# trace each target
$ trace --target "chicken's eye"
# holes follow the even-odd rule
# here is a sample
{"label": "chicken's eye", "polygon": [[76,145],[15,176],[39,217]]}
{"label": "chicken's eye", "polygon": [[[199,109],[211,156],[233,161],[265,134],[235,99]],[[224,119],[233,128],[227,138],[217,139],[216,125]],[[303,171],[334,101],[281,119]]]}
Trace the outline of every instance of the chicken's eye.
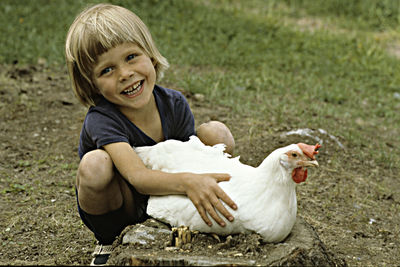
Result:
{"label": "chicken's eye", "polygon": [[297,157],[297,154],[296,153],[292,153],[292,157]]}

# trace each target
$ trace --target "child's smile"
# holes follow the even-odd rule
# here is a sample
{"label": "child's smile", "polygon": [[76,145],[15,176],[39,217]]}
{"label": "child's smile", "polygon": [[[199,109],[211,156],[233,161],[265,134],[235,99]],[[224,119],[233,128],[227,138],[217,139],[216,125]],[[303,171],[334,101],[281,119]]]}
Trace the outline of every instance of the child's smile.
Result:
{"label": "child's smile", "polygon": [[144,80],[137,82],[134,85],[130,86],[121,93],[122,94],[126,95],[128,97],[135,97],[143,92],[143,86]]}
{"label": "child's smile", "polygon": [[115,104],[120,110],[124,114],[129,117],[134,112],[146,109],[149,103],[154,103],[153,94],[152,94],[155,83],[156,77],[155,69],[152,61],[148,55],[137,45],[132,43],[123,43],[109,50],[98,57],[93,73],[93,80],[100,93],[109,101]]}

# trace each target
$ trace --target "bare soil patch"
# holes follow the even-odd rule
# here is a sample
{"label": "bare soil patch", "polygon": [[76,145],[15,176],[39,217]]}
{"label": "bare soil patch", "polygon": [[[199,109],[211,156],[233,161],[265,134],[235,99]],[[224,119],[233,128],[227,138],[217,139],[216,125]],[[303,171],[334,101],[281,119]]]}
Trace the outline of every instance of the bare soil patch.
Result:
{"label": "bare soil patch", "polygon": [[[81,222],[77,212],[74,188],[74,179],[78,162],[77,147],[80,130],[86,111],[73,96],[65,68],[46,67],[42,65],[19,66],[15,65],[2,65],[0,71],[0,148],[0,205],[1,209],[0,226],[1,238],[0,265],[86,265],[90,263],[92,251],[95,245],[95,240],[91,233]],[[318,157],[321,167],[317,170],[312,170],[307,181],[298,187],[298,212],[316,231],[329,250],[345,260],[351,266],[363,266],[398,265],[400,252],[399,240],[400,202],[400,187],[397,173],[385,169],[370,159],[360,162],[353,155],[358,151],[342,139],[345,149],[341,148],[327,136],[323,136],[324,144]],[[275,148],[296,142],[315,143],[314,138],[295,135],[283,136],[285,132],[293,130],[290,123],[277,125],[273,120],[269,121],[233,113],[228,107],[217,107],[208,101],[185,92],[198,123],[213,119],[225,122],[231,129],[236,140],[236,155],[241,155],[242,162],[256,166]],[[218,252],[211,250],[210,257]]]}

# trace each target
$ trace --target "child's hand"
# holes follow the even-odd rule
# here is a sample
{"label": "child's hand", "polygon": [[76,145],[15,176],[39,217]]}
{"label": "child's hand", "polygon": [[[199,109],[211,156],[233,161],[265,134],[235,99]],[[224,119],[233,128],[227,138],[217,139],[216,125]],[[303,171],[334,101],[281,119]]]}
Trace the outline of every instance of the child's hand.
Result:
{"label": "child's hand", "polygon": [[208,173],[210,174],[193,174],[193,176],[188,177],[186,185],[186,194],[194,204],[200,215],[207,225],[211,226],[212,222],[207,215],[207,213],[220,225],[224,228],[225,223],[215,210],[218,211],[231,222],[235,219],[233,217],[220,201],[222,201],[235,210],[238,208],[230,197],[222,190],[218,184],[218,182],[225,181],[229,181],[231,176],[228,174]]}

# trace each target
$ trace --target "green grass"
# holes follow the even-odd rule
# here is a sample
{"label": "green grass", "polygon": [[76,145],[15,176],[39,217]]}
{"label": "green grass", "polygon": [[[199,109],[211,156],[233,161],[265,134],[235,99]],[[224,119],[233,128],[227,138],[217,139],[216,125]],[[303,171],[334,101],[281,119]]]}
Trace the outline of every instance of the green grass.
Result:
{"label": "green grass", "polygon": [[329,1],[301,0],[285,0],[284,2],[293,7],[291,15],[297,15],[297,9],[300,8],[309,15],[314,16],[326,16],[330,18],[337,18],[341,19],[341,26],[351,28],[366,30],[371,30],[384,31],[390,28],[398,29],[400,20],[400,2],[395,0],[333,0]]}
{"label": "green grass", "polygon": [[[362,150],[360,160],[367,155],[386,168],[396,170],[400,164],[399,119],[400,100],[393,96],[400,91],[400,75],[399,60],[385,50],[389,42],[398,40],[400,13],[399,1],[357,0],[350,1],[344,0],[316,1],[311,0],[259,1],[183,1],[154,0],[150,1],[109,1],[129,8],[137,13],[149,27],[162,53],[171,62],[171,68],[166,74],[164,82],[180,89],[203,94],[214,103],[231,107],[232,111],[252,117],[258,121],[271,120],[278,125],[287,125],[291,128],[304,127],[325,129],[330,133],[344,139],[348,145]],[[89,3],[96,3],[101,1],[20,1],[2,0],[0,9],[2,14],[0,21],[2,26],[0,56],[0,63],[35,63],[43,57],[49,65],[64,65],[63,49],[66,32],[75,15]],[[325,27],[303,26],[298,23],[301,18],[320,23]]]}

